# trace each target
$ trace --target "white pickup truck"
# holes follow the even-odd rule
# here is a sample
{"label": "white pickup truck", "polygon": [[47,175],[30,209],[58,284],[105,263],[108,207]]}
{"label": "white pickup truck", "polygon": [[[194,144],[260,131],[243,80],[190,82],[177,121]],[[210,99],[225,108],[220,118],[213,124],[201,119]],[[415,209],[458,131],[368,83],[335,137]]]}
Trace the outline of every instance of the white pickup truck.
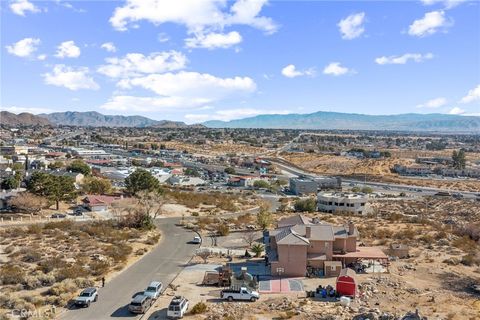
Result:
{"label": "white pickup truck", "polygon": [[228,301],[239,300],[250,301],[255,302],[258,298],[259,300],[259,293],[255,291],[251,291],[244,287],[243,287],[239,289],[226,289],[221,291],[221,298]]}

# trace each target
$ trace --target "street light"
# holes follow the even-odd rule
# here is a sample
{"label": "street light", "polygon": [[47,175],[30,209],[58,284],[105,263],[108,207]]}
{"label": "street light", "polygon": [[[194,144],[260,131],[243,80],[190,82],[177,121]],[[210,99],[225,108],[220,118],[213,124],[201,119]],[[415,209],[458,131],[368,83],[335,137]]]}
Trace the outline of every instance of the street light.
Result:
{"label": "street light", "polygon": [[282,281],[281,283],[282,279],[281,276],[284,272],[284,268],[283,267],[280,267],[276,268],[277,275],[278,274],[280,277],[280,292],[282,292]]}

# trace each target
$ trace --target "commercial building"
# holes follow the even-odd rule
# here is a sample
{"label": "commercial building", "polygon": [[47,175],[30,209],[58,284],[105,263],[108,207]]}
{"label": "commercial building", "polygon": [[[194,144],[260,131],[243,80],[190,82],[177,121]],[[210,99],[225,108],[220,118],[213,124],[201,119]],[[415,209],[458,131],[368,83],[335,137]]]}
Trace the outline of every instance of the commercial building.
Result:
{"label": "commercial building", "polygon": [[322,192],[317,194],[317,200],[318,210],[324,212],[332,213],[339,212],[348,212],[357,214],[361,214],[365,213],[365,211],[368,199],[367,195],[360,193],[329,192]]}
{"label": "commercial building", "polygon": [[289,188],[291,192],[297,195],[316,193],[319,190],[337,189],[341,189],[341,178],[333,177],[318,177],[314,178],[304,177],[300,177],[298,178],[291,178],[289,182]]}

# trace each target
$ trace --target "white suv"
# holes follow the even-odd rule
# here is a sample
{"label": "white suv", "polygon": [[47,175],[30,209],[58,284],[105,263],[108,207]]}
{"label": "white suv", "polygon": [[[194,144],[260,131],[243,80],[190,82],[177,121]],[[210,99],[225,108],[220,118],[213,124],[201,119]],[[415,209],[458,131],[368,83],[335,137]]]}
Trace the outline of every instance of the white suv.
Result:
{"label": "white suv", "polygon": [[185,298],[182,296],[175,296],[170,303],[168,307],[167,314],[167,318],[181,318],[186,314],[188,307],[189,301]]}
{"label": "white suv", "polygon": [[156,281],[152,281],[142,294],[151,298],[151,299],[156,300],[160,295],[163,289],[163,285],[162,282]]}

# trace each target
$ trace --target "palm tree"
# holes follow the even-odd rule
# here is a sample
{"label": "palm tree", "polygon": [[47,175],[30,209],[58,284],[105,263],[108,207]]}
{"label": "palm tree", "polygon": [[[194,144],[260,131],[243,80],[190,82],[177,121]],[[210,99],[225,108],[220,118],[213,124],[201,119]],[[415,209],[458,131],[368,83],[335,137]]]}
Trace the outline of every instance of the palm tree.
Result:
{"label": "palm tree", "polygon": [[255,257],[260,257],[262,253],[264,250],[264,245],[259,243],[255,243],[257,244],[252,245],[251,250],[254,254],[255,252]]}

